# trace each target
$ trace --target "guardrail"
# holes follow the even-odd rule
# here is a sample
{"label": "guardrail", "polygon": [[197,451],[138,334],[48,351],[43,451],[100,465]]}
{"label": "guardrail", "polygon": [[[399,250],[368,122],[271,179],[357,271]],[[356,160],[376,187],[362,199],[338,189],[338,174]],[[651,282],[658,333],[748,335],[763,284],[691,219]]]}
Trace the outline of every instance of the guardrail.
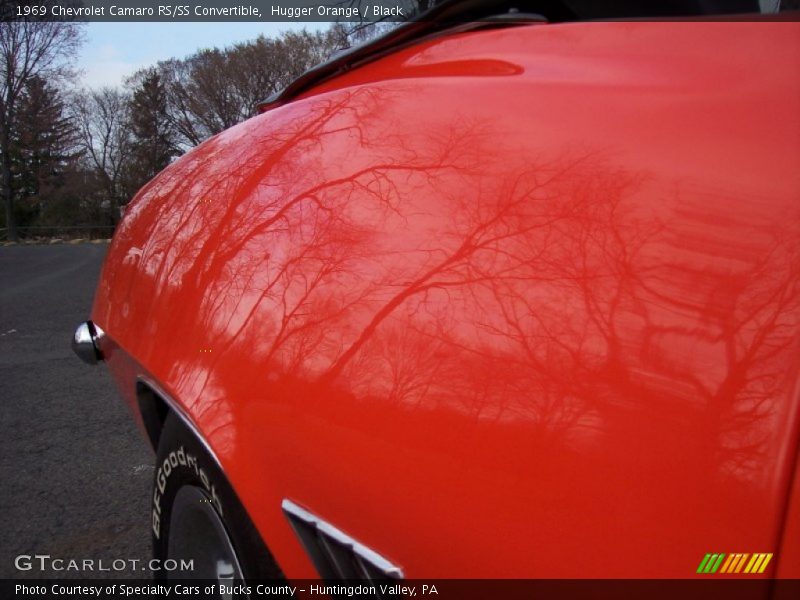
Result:
{"label": "guardrail", "polygon": [[[110,225],[88,225],[84,226],[24,226],[15,228],[20,242],[37,242],[48,243],[55,240],[66,240],[85,239],[89,240],[98,239],[107,239],[112,237],[115,227]],[[8,241],[8,228],[0,228],[0,241]]]}

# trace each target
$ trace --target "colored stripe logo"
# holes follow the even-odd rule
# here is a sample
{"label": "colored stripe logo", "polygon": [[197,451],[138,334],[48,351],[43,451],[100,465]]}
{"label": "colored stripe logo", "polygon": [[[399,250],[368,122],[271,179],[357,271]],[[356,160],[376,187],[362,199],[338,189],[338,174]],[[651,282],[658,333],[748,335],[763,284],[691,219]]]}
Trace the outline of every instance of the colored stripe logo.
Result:
{"label": "colored stripe logo", "polygon": [[707,553],[701,561],[696,571],[699,574],[714,574],[718,572],[728,574],[763,574],[772,557],[773,553]]}

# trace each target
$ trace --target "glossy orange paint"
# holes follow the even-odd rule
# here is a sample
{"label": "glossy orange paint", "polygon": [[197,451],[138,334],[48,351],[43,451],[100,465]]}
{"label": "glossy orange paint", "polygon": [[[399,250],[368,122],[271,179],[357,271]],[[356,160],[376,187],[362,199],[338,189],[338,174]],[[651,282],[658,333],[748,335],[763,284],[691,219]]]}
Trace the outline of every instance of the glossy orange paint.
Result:
{"label": "glossy orange paint", "polygon": [[[451,35],[406,48],[319,86],[299,99],[223,132],[176,161],[134,198],[110,248],[91,316],[115,343],[107,363],[132,406],[135,375],[146,372],[185,407],[206,437],[265,540],[290,578],[315,574],[279,507],[289,497],[404,568],[407,577],[692,577],[705,552],[778,552],[798,442],[800,313],[800,23],[608,23],[526,26]],[[765,577],[781,565],[777,554]]]}

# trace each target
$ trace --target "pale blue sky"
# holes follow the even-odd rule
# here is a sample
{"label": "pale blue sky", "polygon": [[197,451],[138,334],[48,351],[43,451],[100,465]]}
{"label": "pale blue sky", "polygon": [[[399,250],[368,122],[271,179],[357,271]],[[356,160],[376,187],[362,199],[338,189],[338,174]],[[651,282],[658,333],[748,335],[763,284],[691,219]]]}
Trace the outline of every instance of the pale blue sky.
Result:
{"label": "pale blue sky", "polygon": [[83,71],[77,85],[89,87],[112,86],[120,85],[124,79],[138,69],[172,57],[182,58],[193,53],[200,48],[221,47],[256,38],[260,34],[270,37],[287,30],[300,30],[304,27],[313,30],[328,27],[327,23],[301,23],[279,22],[253,23],[249,22],[237,23],[212,22],[204,23],[183,22],[175,23],[153,22],[115,23],[104,22],[100,23],[88,23],[85,27],[86,42],[82,47],[78,68]]}

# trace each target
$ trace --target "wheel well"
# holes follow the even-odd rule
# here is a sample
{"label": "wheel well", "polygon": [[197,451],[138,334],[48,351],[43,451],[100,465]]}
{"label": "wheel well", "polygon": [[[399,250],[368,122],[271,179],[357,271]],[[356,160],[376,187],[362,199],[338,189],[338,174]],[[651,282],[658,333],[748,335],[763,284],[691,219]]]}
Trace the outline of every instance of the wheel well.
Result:
{"label": "wheel well", "polygon": [[159,440],[166,418],[170,411],[169,406],[165,400],[143,381],[137,381],[136,386],[136,394],[140,413],[144,427],[151,445],[154,450],[158,449]]}

